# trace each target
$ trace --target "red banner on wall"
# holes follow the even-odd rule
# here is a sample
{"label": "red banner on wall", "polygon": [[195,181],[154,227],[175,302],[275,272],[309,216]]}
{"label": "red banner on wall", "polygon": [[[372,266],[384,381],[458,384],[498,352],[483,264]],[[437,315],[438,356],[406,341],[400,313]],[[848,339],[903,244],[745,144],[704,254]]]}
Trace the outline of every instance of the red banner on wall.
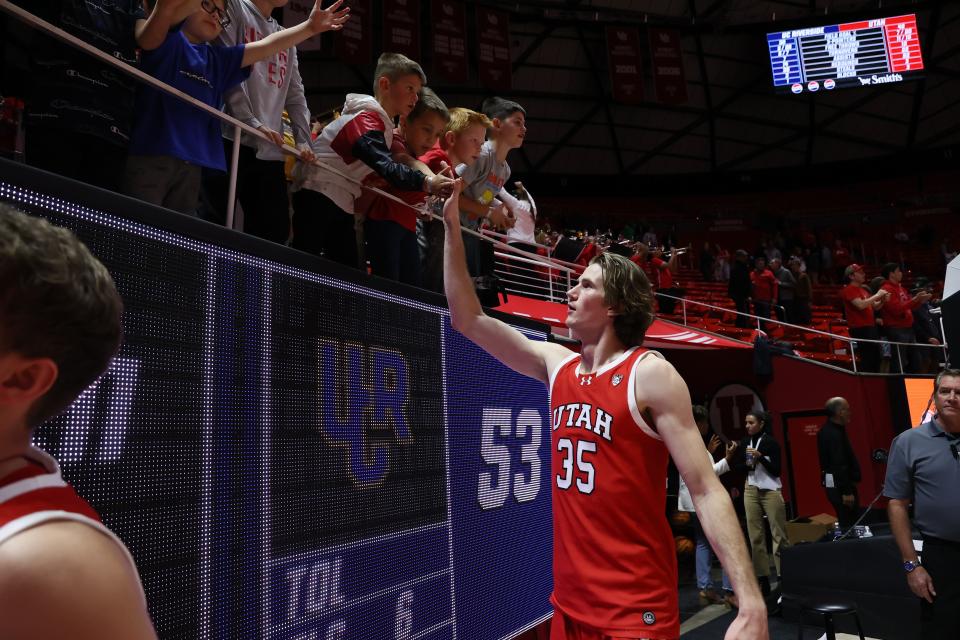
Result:
{"label": "red banner on wall", "polygon": [[370,63],[372,50],[372,13],[371,0],[350,0],[350,18],[344,25],[342,30],[335,35],[335,51],[338,58],[347,64],[365,65]]}
{"label": "red banner on wall", "polygon": [[477,10],[478,63],[479,79],[483,86],[498,91],[509,91],[512,87],[512,74],[509,33],[509,14],[478,5]]}
{"label": "red banner on wall", "polygon": [[640,104],[643,100],[643,88],[641,72],[642,63],[639,45],[639,38],[637,30],[633,28],[606,27],[606,35],[613,100],[628,104]]}
{"label": "red banner on wall", "polygon": [[433,0],[431,10],[433,32],[433,69],[439,76],[449,82],[461,83],[468,81],[468,66],[466,54],[466,20],[464,4],[453,0]]}
{"label": "red banner on wall", "polygon": [[687,102],[688,97],[683,62],[683,56],[679,32],[673,30],[650,28],[648,33],[656,97],[659,102],[666,104],[681,104]]}
{"label": "red banner on wall", "polygon": [[419,0],[383,0],[383,51],[403,54],[418,62],[421,56],[420,47],[420,9]]}

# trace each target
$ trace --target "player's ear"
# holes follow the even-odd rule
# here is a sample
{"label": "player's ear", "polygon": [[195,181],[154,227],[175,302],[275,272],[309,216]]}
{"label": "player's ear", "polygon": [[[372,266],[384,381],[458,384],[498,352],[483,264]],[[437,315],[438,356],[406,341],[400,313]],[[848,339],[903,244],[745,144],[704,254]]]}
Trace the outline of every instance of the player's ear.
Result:
{"label": "player's ear", "polygon": [[492,128],[498,130],[501,128],[502,121],[498,118],[493,118],[491,119],[492,125],[491,129]]}
{"label": "player's ear", "polygon": [[46,393],[54,384],[58,375],[58,368],[56,363],[48,358],[27,358],[15,353],[8,353],[0,358],[0,405],[31,404]]}

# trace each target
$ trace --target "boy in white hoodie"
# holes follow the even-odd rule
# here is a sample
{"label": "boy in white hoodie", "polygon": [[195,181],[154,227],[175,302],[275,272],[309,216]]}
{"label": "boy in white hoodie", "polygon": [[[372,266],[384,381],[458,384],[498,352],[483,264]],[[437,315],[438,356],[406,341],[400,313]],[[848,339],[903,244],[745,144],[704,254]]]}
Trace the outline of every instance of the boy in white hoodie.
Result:
{"label": "boy in white hoodie", "polygon": [[354,216],[356,199],[361,195],[360,181],[374,171],[397,189],[446,195],[452,188],[453,178],[434,174],[424,165],[411,157],[404,157],[400,163],[391,154],[395,119],[410,114],[417,102],[419,93],[427,78],[418,63],[401,54],[385,53],[379,57],[375,73],[374,95],[348,94],[340,117],[327,125],[311,146],[318,160],[353,178],[355,182],[318,167],[302,163],[295,170],[293,205],[293,247],[359,269]]}
{"label": "boy in white hoodie", "polygon": [[[290,46],[252,65],[249,79],[224,94],[227,113],[262,132],[273,140],[275,145],[246,134],[241,135],[241,142],[237,182],[237,197],[243,208],[245,233],[283,244],[289,238],[290,224],[286,177],[284,171],[284,154],[277,145],[283,144],[283,110],[288,112],[297,146],[302,149],[301,157],[311,161],[309,113],[299,70],[296,47]],[[230,0],[225,9],[229,23],[220,33],[217,42],[227,47],[257,42],[283,29],[271,15],[273,10],[285,6],[289,0]],[[206,198],[216,212],[216,222],[225,221],[227,193],[227,177],[208,174],[205,179]],[[234,129],[225,125],[223,132],[226,157],[230,157],[233,145]]]}

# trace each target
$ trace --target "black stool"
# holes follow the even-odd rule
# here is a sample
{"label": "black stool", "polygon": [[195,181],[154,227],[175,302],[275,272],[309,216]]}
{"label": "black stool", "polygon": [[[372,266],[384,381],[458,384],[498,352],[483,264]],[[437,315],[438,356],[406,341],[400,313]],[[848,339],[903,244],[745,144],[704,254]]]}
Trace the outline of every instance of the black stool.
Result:
{"label": "black stool", "polygon": [[834,621],[834,615],[853,615],[857,628],[860,640],[865,640],[865,638],[860,621],[856,604],[848,601],[834,601],[805,599],[799,601],[800,611],[800,622],[798,630],[798,640],[803,640],[804,614],[808,612],[817,613],[823,616],[823,623],[827,636],[827,640],[836,640]]}

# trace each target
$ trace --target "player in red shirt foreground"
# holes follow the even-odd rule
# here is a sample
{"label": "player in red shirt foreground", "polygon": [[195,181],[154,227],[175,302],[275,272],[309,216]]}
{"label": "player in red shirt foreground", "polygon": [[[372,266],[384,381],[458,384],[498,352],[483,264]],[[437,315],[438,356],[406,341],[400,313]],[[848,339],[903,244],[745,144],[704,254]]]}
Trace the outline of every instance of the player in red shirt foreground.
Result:
{"label": "player in red shirt foreground", "polygon": [[33,428],[62,412],[104,371],[120,344],[122,303],[109,274],[73,234],[0,204],[0,639],[15,640],[66,638],[73,640],[156,639],[135,565],[126,548],[100,521],[93,509],[62,480],[56,460],[30,444]]}
{"label": "player in red shirt foreground", "polygon": [[633,262],[608,252],[594,258],[569,293],[568,326],[582,344],[580,355],[556,344],[530,340],[506,324],[483,313],[466,268],[456,201],[463,186],[459,179],[444,209],[446,248],[444,262],[445,286],[453,327],[512,369],[547,384],[551,393],[554,547],[553,640],[591,640],[631,638],[673,640],[679,637],[679,622],[675,544],[664,514],[668,455],[672,457],[690,491],[709,541],[729,573],[740,602],[739,614],[724,636],[729,640],[768,639],[766,612],[730,499],[715,475],[694,420],[688,389],[676,370],[657,353],[639,348],[653,315],[649,281]]}

